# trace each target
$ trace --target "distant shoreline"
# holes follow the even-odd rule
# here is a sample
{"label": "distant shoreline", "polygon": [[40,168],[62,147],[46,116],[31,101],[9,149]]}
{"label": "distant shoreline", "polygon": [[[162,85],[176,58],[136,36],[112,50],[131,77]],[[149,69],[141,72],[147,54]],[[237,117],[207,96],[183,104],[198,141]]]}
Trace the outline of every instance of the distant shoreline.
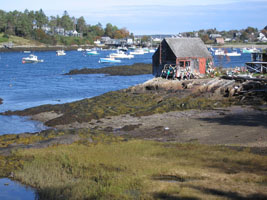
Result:
{"label": "distant shoreline", "polygon": [[[62,45],[50,46],[26,46],[20,45],[22,46],[15,46],[12,48],[8,48],[0,47],[0,52],[11,52],[30,51],[54,51],[62,49],[67,50],[76,50],[79,48],[92,48],[96,46],[92,45],[80,45],[66,46]],[[267,48],[267,44],[258,44],[260,45],[254,44],[225,44],[223,45],[206,45],[207,47],[222,48],[249,48],[253,47],[260,48],[264,49]],[[101,48],[108,48],[105,46]]]}
{"label": "distant shoreline", "polygon": [[79,48],[92,48],[95,46],[91,45],[84,45],[76,46],[78,45],[72,46],[56,45],[58,46],[17,46],[10,48],[6,48],[2,47],[0,48],[0,52],[12,52],[29,51],[54,51],[63,49],[64,50],[77,50]]}
{"label": "distant shoreline", "polygon": [[222,45],[205,45],[208,47],[213,46],[211,47],[218,48],[252,48],[252,47],[265,49],[266,47],[267,49],[267,44],[226,44]]}

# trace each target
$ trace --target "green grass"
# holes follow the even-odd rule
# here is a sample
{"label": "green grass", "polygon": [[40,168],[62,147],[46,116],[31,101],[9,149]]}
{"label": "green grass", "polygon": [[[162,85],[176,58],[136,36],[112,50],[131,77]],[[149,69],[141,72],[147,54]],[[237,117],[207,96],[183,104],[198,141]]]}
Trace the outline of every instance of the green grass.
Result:
{"label": "green grass", "polygon": [[135,140],[125,141],[121,138],[104,135],[91,135],[83,134],[84,138],[91,137],[95,142],[77,142],[71,145],[60,145],[42,149],[34,149],[20,150],[8,157],[0,157],[1,167],[0,172],[7,170],[14,172],[15,179],[37,188],[41,199],[180,199],[214,199],[267,197],[267,157],[251,154],[248,149],[238,152],[225,147],[194,144],[161,143],[157,142]]}

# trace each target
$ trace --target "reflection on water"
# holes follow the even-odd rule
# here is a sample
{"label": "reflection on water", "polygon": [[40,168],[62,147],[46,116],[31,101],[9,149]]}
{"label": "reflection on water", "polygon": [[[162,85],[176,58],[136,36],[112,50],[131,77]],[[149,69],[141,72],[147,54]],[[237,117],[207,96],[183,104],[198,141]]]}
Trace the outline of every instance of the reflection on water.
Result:
{"label": "reflection on water", "polygon": [[3,200],[37,200],[38,198],[38,196],[33,188],[25,186],[9,179],[7,178],[3,178],[1,179],[0,180],[0,199]]}
{"label": "reflection on water", "polygon": [[40,122],[29,120],[29,118],[28,117],[12,116],[4,116],[0,115],[0,135],[6,134],[10,134],[27,133],[25,132],[31,133],[38,132],[47,128]]}

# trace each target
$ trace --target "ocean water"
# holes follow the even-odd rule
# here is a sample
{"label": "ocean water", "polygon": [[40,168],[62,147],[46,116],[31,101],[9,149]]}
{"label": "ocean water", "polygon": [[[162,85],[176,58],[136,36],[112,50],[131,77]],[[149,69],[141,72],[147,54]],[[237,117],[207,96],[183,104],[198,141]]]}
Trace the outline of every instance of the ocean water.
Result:
{"label": "ocean water", "polygon": [[1,178],[0,181],[0,199],[3,200],[33,200],[38,199],[38,196],[33,188],[25,186],[15,181],[13,181],[7,178]]}
{"label": "ocean water", "polygon": [[[81,99],[93,97],[107,92],[121,89],[145,82],[153,77],[152,75],[124,76],[108,76],[103,74],[73,75],[62,75],[73,69],[92,68],[98,68],[117,65],[130,65],[136,63],[152,63],[152,54],[136,55],[134,59],[122,59],[121,63],[112,64],[108,63],[98,63],[100,58],[108,55],[113,51],[108,50],[104,51],[99,51],[100,55],[88,56],[86,52],[70,51],[66,51],[67,56],[56,56],[56,51],[33,52],[39,59],[43,59],[44,63],[26,64],[22,64],[22,58],[29,55],[22,52],[0,53],[0,96],[3,100],[3,104],[0,105],[0,112],[4,112],[10,110],[22,110],[26,108],[47,104],[56,104],[70,102]],[[39,123],[28,119],[16,116],[0,116],[0,134],[7,134],[27,132],[34,132],[42,130],[46,128]],[[250,54],[243,54],[239,57],[232,57],[228,58],[222,57],[214,57],[215,65],[227,67],[244,66],[245,62],[250,61]]]}

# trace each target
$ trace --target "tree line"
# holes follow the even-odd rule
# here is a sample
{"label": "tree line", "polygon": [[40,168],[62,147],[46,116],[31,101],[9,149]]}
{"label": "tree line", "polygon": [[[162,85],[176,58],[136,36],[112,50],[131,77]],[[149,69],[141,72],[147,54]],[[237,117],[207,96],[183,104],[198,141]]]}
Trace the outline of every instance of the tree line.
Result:
{"label": "tree line", "polygon": [[[24,12],[16,11],[18,10],[7,12],[0,10],[0,33],[4,33],[4,36],[13,35],[29,39],[33,39],[47,44],[63,44],[67,45],[76,44],[80,44],[93,43],[93,41],[102,37],[105,36],[115,39],[119,39],[131,36],[129,32],[126,28],[120,28],[110,23],[106,24],[106,27],[103,27],[101,23],[94,25],[87,24],[83,16],[77,18],[69,16],[68,12],[66,10],[61,17],[60,15],[47,17],[41,8],[39,11],[30,11],[26,9]],[[55,32],[56,28],[62,28],[66,31],[67,30],[75,30],[80,33],[79,37],[67,37],[63,35],[60,35]],[[43,27],[48,27],[52,30],[47,34],[43,29]]]}

